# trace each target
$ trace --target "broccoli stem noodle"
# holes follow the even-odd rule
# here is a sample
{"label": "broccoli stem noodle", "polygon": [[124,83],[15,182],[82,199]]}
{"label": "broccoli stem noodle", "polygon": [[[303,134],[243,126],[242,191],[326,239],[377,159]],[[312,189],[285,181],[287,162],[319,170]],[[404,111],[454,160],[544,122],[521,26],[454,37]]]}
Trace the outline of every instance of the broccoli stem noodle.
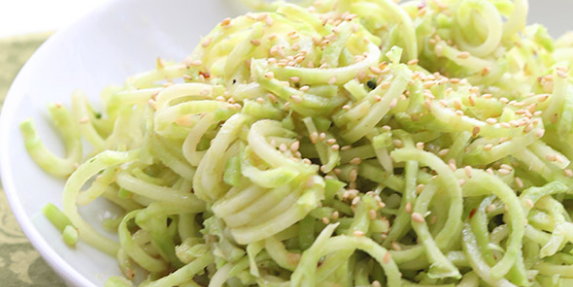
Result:
{"label": "broccoli stem noodle", "polygon": [[[573,281],[573,171],[571,165],[573,145],[572,33],[554,40],[541,25],[526,26],[528,6],[527,0],[436,0],[399,3],[389,0],[307,0],[294,3],[242,0],[257,12],[221,21],[180,64],[157,59],[155,69],[129,78],[123,86],[110,86],[101,93],[103,113],[95,109],[81,91],[73,93],[70,110],[58,102],[47,107],[54,127],[62,137],[63,151],[53,151],[41,140],[45,135],[30,118],[20,125],[25,146],[32,160],[49,175],[64,178],[63,203],[49,203],[42,211],[70,247],[88,244],[117,259],[122,276],[111,276],[105,286],[393,286],[502,286],[571,286]],[[118,206],[117,212],[102,222],[105,228],[116,232],[119,242],[100,232],[79,214],[84,205],[97,204],[101,197]]]}

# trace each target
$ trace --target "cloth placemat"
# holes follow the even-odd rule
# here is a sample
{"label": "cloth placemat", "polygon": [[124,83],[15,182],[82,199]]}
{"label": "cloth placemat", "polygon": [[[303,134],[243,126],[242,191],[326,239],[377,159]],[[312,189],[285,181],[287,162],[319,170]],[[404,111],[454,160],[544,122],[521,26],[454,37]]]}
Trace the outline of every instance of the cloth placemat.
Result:
{"label": "cloth placemat", "polygon": [[[0,286],[7,287],[54,287],[65,286],[63,282],[45,262],[23,234],[8,204],[4,191],[0,185]],[[50,33],[41,33],[0,39],[0,112],[10,85],[20,69],[38,47],[49,37]]]}

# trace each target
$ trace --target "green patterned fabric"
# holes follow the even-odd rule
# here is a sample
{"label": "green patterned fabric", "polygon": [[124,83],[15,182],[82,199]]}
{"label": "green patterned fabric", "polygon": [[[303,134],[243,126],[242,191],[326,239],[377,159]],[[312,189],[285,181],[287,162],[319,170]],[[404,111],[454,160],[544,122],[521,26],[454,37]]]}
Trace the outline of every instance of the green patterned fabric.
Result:
{"label": "green patterned fabric", "polygon": [[[28,241],[18,225],[11,211],[2,187],[0,189],[0,286],[7,287],[22,287],[41,286],[52,287],[65,286],[62,281],[44,261]],[[39,46],[48,37],[50,33],[43,33],[0,39],[0,111],[11,83],[22,66]]]}

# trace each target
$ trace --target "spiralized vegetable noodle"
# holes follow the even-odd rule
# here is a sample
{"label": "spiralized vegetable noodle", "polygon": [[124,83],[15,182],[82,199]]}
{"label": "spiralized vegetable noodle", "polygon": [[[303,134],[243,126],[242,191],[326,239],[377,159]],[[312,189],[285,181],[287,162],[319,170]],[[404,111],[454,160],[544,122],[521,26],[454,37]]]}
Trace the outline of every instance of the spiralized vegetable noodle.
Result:
{"label": "spiralized vegetable noodle", "polygon": [[[101,94],[104,111],[95,111],[80,91],[73,94],[70,109],[60,104],[49,105],[49,112],[66,145],[65,158],[51,153],[38,138],[32,119],[20,125],[29,154],[47,173],[66,178],[62,210],[49,203],[43,212],[63,234],[64,241],[73,247],[80,240],[116,258],[124,277],[111,277],[105,286],[132,286],[136,273],[145,272],[141,286],[431,286],[573,286],[573,169],[573,90],[570,68],[573,57],[573,33],[554,40],[541,25],[526,26],[527,0],[443,0],[415,1],[399,4],[389,0],[329,0],[271,4],[250,0],[245,3],[263,11],[221,21],[181,64],[157,59],[157,69],[129,78],[123,86],[109,86]],[[104,220],[105,227],[119,234],[119,243],[97,231],[80,216],[78,209],[102,196],[123,209],[122,217]],[[90,151],[83,150],[82,139],[91,145]]]}

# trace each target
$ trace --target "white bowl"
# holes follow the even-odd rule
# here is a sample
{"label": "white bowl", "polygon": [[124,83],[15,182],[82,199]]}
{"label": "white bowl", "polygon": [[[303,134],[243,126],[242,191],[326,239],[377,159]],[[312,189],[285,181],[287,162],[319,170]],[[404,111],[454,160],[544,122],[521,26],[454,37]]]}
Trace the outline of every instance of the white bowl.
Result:
{"label": "white bowl", "polygon": [[[27,155],[19,128],[19,123],[32,116],[35,120],[41,137],[50,149],[61,154],[63,150],[62,144],[47,120],[46,104],[56,102],[69,103],[72,91],[81,87],[88,94],[93,103],[99,102],[99,91],[108,84],[120,84],[130,75],[153,68],[156,57],[179,61],[192,51],[200,36],[206,34],[221,19],[244,12],[236,0],[118,0],[100,8],[73,25],[59,31],[42,46],[24,67],[13,84],[3,108],[0,120],[0,169],[5,190],[15,215],[30,241],[57,273],[72,286],[102,286],[108,276],[120,274],[115,260],[80,242],[75,250],[68,247],[63,243],[59,232],[42,216],[41,209],[48,201],[60,206],[64,181],[45,174]],[[564,32],[567,26],[559,19],[568,19],[567,14],[573,7],[572,1],[547,1],[533,0],[530,5],[531,22],[541,22],[550,27],[550,31],[554,36]],[[80,210],[96,227],[105,216],[106,202],[99,201]]]}
{"label": "white bowl", "polygon": [[[61,207],[64,180],[48,176],[31,160],[25,149],[19,127],[20,122],[30,117],[34,118],[41,137],[49,148],[57,153],[63,154],[62,143],[49,123],[46,106],[49,102],[69,103],[72,91],[79,88],[85,91],[93,103],[99,103],[99,93],[107,84],[122,84],[128,76],[154,68],[157,56],[167,60],[181,61],[189,54],[198,42],[201,35],[205,35],[222,19],[246,12],[236,0],[118,0],[98,9],[76,23],[59,31],[39,49],[21,71],[12,86],[2,111],[0,126],[0,165],[3,185],[13,211],[23,230],[34,246],[61,277],[73,286],[102,286],[108,276],[119,275],[116,260],[80,242],[75,250],[68,247],[63,243],[60,233],[42,216],[41,208],[49,201]],[[100,201],[81,209],[83,214],[93,224],[98,226],[106,214],[102,211],[106,203]]]}

